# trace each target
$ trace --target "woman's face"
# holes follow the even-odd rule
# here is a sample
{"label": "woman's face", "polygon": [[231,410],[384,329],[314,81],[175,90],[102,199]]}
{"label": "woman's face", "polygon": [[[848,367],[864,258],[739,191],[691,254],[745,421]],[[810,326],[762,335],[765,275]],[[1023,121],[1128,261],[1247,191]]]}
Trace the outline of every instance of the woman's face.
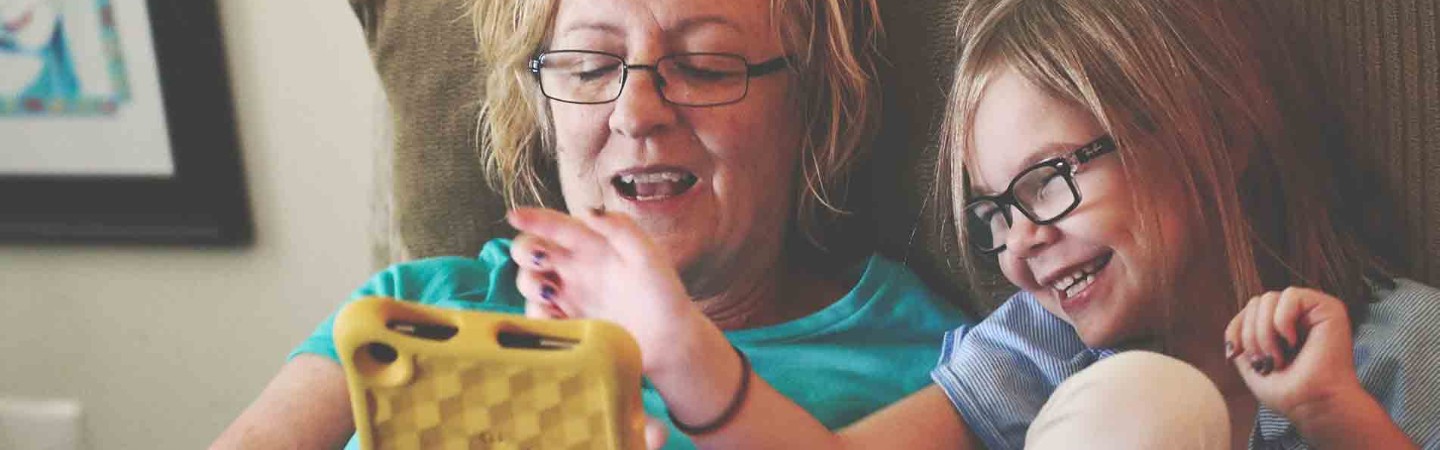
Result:
{"label": "woman's face", "polygon": [[[1047,310],[1073,325],[1084,342],[1091,347],[1108,347],[1158,331],[1160,303],[1155,285],[1158,264],[1147,260],[1137,236],[1139,216],[1129,190],[1138,188],[1127,182],[1117,152],[1084,163],[1075,179],[1083,200],[1076,209],[1050,225],[1037,226],[1023,215],[1012,210],[1012,225],[998,258],[1003,272],[1012,283],[1033,294]],[[1017,173],[1040,161],[1068,154],[1106,133],[1086,110],[1048,95],[1011,68],[999,71],[984,91],[974,119],[973,153],[969,167],[974,192],[989,196],[1005,190]],[[1182,250],[1176,243],[1182,228],[1176,214],[1162,214],[1163,251]]]}
{"label": "woman's face", "polygon": [[[664,248],[688,278],[697,273],[724,273],[739,266],[748,254],[768,254],[755,249],[778,249],[791,209],[802,128],[788,70],[750,78],[747,95],[738,103],[709,107],[687,107],[669,104],[660,96],[654,71],[632,69],[618,99],[611,103],[584,105],[549,100],[556,135],[557,161],[565,202],[573,212],[601,206],[630,215]],[[754,65],[783,55],[782,45],[774,35],[767,0],[561,0],[549,50],[588,50],[619,54],[629,64],[650,65],[663,56],[679,53],[710,52],[738,54]]]}

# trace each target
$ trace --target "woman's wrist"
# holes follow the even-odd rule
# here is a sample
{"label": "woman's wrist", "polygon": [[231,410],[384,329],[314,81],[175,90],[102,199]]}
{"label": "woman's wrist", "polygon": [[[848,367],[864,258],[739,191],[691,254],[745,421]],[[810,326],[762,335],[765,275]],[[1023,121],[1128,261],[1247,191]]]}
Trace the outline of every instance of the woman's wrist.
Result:
{"label": "woman's wrist", "polygon": [[696,309],[673,318],[644,350],[653,353],[648,359],[651,363],[644,368],[645,375],[659,388],[668,381],[675,380],[681,383],[719,381],[712,380],[708,374],[714,363],[714,359],[731,351],[729,342],[724,336],[722,331]]}
{"label": "woman's wrist", "polygon": [[697,311],[695,317],[676,323],[674,329],[684,331],[673,334],[657,349],[653,366],[646,368],[646,376],[659,392],[675,420],[694,425],[711,423],[723,414],[733,402],[741,383],[742,361],[721,330]]}

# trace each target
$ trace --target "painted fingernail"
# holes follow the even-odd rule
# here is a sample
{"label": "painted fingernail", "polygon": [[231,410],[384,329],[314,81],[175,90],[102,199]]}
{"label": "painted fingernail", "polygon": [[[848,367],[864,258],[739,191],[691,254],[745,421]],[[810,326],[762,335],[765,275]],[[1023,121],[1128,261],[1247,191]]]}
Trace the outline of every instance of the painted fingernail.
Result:
{"label": "painted fingernail", "polygon": [[543,300],[550,301],[554,299],[556,292],[555,287],[549,284],[545,284],[541,286],[540,294]]}
{"label": "painted fingernail", "polygon": [[1224,355],[1227,360],[1233,360],[1237,355],[1233,341],[1225,341],[1225,351]]}
{"label": "painted fingernail", "polygon": [[600,217],[605,216],[606,212],[605,206],[603,204],[598,206],[590,208],[590,212],[593,216]]}
{"label": "painted fingernail", "polygon": [[1296,354],[1296,349],[1285,337],[1280,337],[1279,342],[1282,351],[1282,355],[1286,360],[1290,360],[1294,358]]}
{"label": "painted fingernail", "polygon": [[536,266],[540,266],[547,257],[548,256],[545,252],[538,250],[532,251],[532,265]]}
{"label": "painted fingernail", "polygon": [[1252,362],[1252,369],[1257,373],[1263,376],[1270,374],[1274,369],[1275,362],[1273,357],[1267,355],[1259,357]]}

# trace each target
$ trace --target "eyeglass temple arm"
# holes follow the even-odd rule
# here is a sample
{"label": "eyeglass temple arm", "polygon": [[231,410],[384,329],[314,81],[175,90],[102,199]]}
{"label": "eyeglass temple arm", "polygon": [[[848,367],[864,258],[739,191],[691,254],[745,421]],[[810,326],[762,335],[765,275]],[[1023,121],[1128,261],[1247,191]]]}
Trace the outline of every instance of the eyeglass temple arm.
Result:
{"label": "eyeglass temple arm", "polygon": [[1106,135],[1087,145],[1079,149],[1074,153],[1076,160],[1080,163],[1084,163],[1109,152],[1115,150],[1115,142],[1111,136]]}
{"label": "eyeglass temple arm", "polygon": [[781,56],[758,64],[752,65],[747,64],[747,75],[752,76],[760,76],[770,74],[788,66],[788,58]]}

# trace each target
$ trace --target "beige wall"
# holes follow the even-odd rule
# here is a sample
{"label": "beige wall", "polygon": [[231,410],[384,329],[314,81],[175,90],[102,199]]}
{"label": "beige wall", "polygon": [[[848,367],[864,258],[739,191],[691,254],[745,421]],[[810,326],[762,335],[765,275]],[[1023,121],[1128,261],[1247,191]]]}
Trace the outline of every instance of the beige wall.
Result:
{"label": "beige wall", "polygon": [[285,354],[368,275],[367,224],[368,196],[378,85],[367,59],[358,27],[345,1],[220,0],[246,175],[257,232],[256,244],[243,250],[93,246],[0,246],[0,396],[80,399],[85,409],[85,439],[93,449],[202,449],[258,392],[283,361]]}

